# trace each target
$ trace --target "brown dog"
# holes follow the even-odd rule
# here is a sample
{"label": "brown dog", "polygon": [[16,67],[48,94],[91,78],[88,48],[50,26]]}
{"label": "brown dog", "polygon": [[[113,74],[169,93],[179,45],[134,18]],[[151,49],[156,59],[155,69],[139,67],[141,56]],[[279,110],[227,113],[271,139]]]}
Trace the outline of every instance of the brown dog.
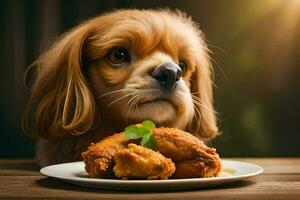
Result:
{"label": "brown dog", "polygon": [[168,10],[137,10],[133,9],[114,11],[86,21],[60,37],[48,51],[31,65],[37,69],[37,74],[24,118],[23,125],[26,132],[30,135],[39,139],[37,150],[37,157],[41,166],[80,159],[80,153],[85,150],[90,143],[97,141],[109,134],[121,131],[129,124],[140,122],[145,119],[153,120],[159,126],[176,127],[190,132],[199,137],[206,138],[213,138],[218,132],[212,99],[211,65],[206,44],[203,39],[203,35],[196,24],[182,12],[172,12]]}

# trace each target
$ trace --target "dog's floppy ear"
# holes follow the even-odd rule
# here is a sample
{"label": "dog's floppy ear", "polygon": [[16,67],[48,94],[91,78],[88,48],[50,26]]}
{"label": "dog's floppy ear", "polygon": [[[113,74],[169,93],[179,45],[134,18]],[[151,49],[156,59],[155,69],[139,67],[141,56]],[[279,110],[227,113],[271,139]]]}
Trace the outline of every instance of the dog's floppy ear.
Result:
{"label": "dog's floppy ear", "polygon": [[212,86],[213,84],[211,76],[212,71],[212,67],[209,56],[207,47],[204,42],[200,44],[202,46],[200,54],[196,59],[196,67],[195,71],[192,75],[191,82],[191,91],[194,101],[194,105],[199,112],[195,111],[194,116],[190,125],[189,131],[195,135],[202,138],[207,138],[207,139],[215,137],[218,133],[216,118],[216,113],[213,106],[213,95]]}
{"label": "dog's floppy ear", "polygon": [[31,93],[27,107],[24,114],[23,123],[23,127],[26,133],[33,137],[54,138],[62,135],[66,133],[77,134],[82,134],[91,128],[94,123],[96,112],[94,99],[82,70],[83,46],[92,28],[86,24],[77,26],[69,32],[65,34],[60,38],[54,44],[47,52],[40,56],[38,60],[29,67],[36,70],[36,76],[32,87],[31,88]]}

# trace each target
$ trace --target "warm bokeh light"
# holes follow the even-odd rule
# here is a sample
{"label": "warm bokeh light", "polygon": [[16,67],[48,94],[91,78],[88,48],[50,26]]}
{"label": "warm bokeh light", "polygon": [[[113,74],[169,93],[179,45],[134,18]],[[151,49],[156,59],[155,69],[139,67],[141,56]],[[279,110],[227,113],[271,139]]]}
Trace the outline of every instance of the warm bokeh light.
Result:
{"label": "warm bokeh light", "polygon": [[274,76],[270,76],[270,80],[269,78],[271,88],[276,91],[281,90],[287,82],[289,78],[289,74],[291,70],[287,67],[281,67],[284,66],[292,66],[289,63],[291,59],[290,56],[294,54],[291,52],[297,38],[298,30],[300,19],[300,0],[283,0],[279,1],[271,1],[278,6],[272,8],[276,10],[271,11],[274,16],[270,16],[269,20],[274,20],[272,29],[268,36],[268,46],[265,51],[265,57],[267,60],[278,63],[277,68],[274,67],[270,69],[270,73],[274,73]]}

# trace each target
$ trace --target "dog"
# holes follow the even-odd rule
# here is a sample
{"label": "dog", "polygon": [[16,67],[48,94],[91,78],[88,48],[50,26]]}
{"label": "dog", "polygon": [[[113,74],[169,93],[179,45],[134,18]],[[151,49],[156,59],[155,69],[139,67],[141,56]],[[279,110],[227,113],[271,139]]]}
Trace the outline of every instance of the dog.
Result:
{"label": "dog", "polygon": [[203,139],[209,139],[214,137],[219,133],[216,121],[216,113],[213,106],[212,81],[212,66],[210,61],[209,50],[205,42],[204,36],[197,24],[186,14],[177,10],[173,11],[166,9],[150,10],[124,9],[106,13],[86,21],[59,37],[49,50],[42,54],[29,68],[36,72],[29,99],[23,118],[23,126],[26,133],[30,136],[38,139],[36,156],[38,163],[42,166],[59,163],[81,160],[81,152],[87,149],[91,142],[96,142],[113,133],[122,131],[128,124],[139,123],[145,119],[152,120],[157,126],[176,127],[189,132]]}

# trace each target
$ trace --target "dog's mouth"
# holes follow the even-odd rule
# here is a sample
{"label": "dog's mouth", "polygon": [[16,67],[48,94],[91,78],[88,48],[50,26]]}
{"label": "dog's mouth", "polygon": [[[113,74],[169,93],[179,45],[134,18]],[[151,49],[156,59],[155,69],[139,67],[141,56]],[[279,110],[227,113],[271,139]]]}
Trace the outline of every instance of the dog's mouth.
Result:
{"label": "dog's mouth", "polygon": [[176,117],[177,109],[175,105],[171,100],[163,98],[156,98],[151,100],[147,99],[140,101],[133,109],[132,108],[129,116],[130,120],[140,122],[140,121],[145,119],[149,119],[153,121],[158,125],[170,125],[169,123],[173,121],[175,115]]}
{"label": "dog's mouth", "polygon": [[169,99],[163,98],[158,98],[150,100],[145,100],[138,103],[139,107],[140,106],[151,104],[157,104],[161,103],[162,104],[167,104],[165,103],[169,104],[175,108],[176,107],[173,102]]}
{"label": "dog's mouth", "polygon": [[144,105],[142,104],[153,103],[161,101],[169,102],[167,99],[159,98],[156,99],[148,100],[141,101],[139,104]]}

